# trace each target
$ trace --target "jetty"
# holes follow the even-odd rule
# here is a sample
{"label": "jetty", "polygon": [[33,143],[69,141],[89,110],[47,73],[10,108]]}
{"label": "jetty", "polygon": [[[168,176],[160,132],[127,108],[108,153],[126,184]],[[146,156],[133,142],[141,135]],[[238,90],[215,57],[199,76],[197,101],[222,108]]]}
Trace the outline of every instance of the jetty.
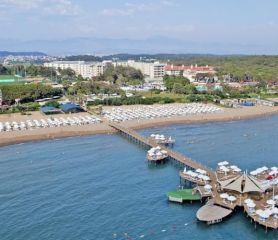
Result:
{"label": "jetty", "polygon": [[[213,170],[177,152],[173,150],[162,145],[159,145],[161,149],[167,151],[168,159],[170,159],[174,161],[181,166],[186,167],[189,169],[203,169],[208,172],[210,176],[215,178],[215,174],[214,174]],[[138,145],[144,146],[148,148],[156,148],[158,144],[153,140],[145,137],[139,134],[135,131],[129,128],[127,128],[119,124],[115,123],[109,123],[109,126],[115,129],[122,135],[134,142],[140,144]]]}
{"label": "jetty", "polygon": [[198,220],[211,224],[218,223],[231,214],[236,208],[240,208],[244,210],[254,223],[265,227],[265,229],[278,229],[278,195],[274,194],[278,192],[278,167],[273,167],[270,169],[263,167],[247,174],[247,172],[242,173],[242,170],[236,166],[231,165],[226,161],[218,163],[218,168],[214,170],[161,144],[158,144],[154,139],[146,138],[135,131],[120,124],[110,122],[109,125],[120,133],[121,135],[145,148],[150,149],[159,147],[161,151],[167,152],[167,159],[184,168],[180,173],[180,179],[184,181],[184,185],[188,184],[191,188],[186,191],[178,190],[167,194],[169,200],[181,203],[186,200],[192,201],[202,199],[208,200],[206,204],[198,210],[196,216]]}

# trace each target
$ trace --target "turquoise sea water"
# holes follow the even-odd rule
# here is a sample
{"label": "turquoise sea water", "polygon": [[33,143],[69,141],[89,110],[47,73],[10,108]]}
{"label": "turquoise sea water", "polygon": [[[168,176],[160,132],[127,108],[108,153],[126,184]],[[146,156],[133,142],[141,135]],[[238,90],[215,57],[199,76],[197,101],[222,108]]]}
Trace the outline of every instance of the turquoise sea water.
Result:
{"label": "turquoise sea water", "polygon": [[[204,239],[208,240],[221,239],[278,239],[277,232],[266,232],[259,226],[255,231],[254,227],[241,211],[235,213],[221,224],[210,226],[196,222],[195,214],[201,203],[182,205],[167,203],[166,192],[176,189],[179,184],[178,170],[175,166],[168,164],[161,166],[149,166],[145,161],[146,150],[117,135],[99,135],[95,136],[71,138],[58,140],[24,144],[0,148],[0,240],[62,240],[142,239],[157,240]],[[211,167],[215,167],[218,161],[227,160],[238,165],[243,169],[251,170],[263,165],[271,166],[278,165],[278,116],[246,121],[197,125],[178,125],[142,130],[138,132],[147,135],[155,132],[173,136],[176,140],[175,149]]]}

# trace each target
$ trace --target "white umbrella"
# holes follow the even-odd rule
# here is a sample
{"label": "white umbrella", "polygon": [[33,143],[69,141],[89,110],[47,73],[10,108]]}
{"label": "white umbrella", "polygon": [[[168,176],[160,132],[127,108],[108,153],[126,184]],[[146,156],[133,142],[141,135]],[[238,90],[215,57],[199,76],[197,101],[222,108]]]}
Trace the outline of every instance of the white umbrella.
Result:
{"label": "white umbrella", "polygon": [[160,152],[157,152],[156,154],[157,156],[161,156],[164,155]]}
{"label": "white umbrella", "polygon": [[258,209],[257,211],[256,209],[256,214],[259,215],[264,211],[262,209]]}
{"label": "white umbrella", "polygon": [[197,174],[198,173],[202,173],[202,169],[198,169],[200,168],[196,169]]}
{"label": "white umbrella", "polygon": [[218,165],[219,166],[224,166],[223,162],[219,162]]}
{"label": "white umbrella", "polygon": [[267,171],[268,169],[268,167],[264,166],[261,168],[263,171]]}
{"label": "white umbrella", "polygon": [[229,165],[229,162],[228,161],[224,161],[223,163],[222,161],[223,165]]}
{"label": "white umbrella", "polygon": [[236,201],[236,197],[232,196],[230,196],[226,199],[228,199],[228,201],[232,202]]}
{"label": "white umbrella", "polygon": [[255,176],[258,174],[257,170],[253,171],[252,172],[251,170],[250,175]]}
{"label": "white umbrella", "polygon": [[206,181],[210,181],[210,177],[206,176],[203,176],[203,180]]}
{"label": "white umbrella", "polygon": [[199,175],[196,173],[192,172],[191,175],[193,177],[197,177]]}
{"label": "white umbrella", "polygon": [[208,184],[203,187],[207,190],[213,189],[212,188],[212,186]]}
{"label": "white umbrella", "polygon": [[278,168],[276,167],[271,167],[271,170],[274,171],[278,171]]}
{"label": "white umbrella", "polygon": [[247,207],[250,208],[255,208],[256,206],[257,205],[253,202],[251,202],[247,204]]}
{"label": "white umbrella", "polygon": [[234,168],[233,171],[236,172],[240,172],[243,171],[239,168]]}
{"label": "white umbrella", "polygon": [[270,218],[269,217],[269,215],[265,212],[264,211],[260,213],[259,216],[264,219]]}
{"label": "white umbrella", "polygon": [[225,199],[226,199],[230,196],[226,193],[222,193],[221,195],[220,193],[220,198]]}
{"label": "white umbrella", "polygon": [[276,215],[278,214],[278,208],[276,207],[272,209],[272,213]]}
{"label": "white umbrella", "polygon": [[269,216],[273,214],[272,210],[270,209],[265,209],[264,211],[268,216],[269,214]]}
{"label": "white umbrella", "polygon": [[245,204],[252,203],[253,203],[253,200],[248,198],[249,199],[245,199],[244,202]]}
{"label": "white umbrella", "polygon": [[269,201],[268,199],[266,203],[269,205],[274,205],[275,203],[275,201],[271,199],[269,199]]}

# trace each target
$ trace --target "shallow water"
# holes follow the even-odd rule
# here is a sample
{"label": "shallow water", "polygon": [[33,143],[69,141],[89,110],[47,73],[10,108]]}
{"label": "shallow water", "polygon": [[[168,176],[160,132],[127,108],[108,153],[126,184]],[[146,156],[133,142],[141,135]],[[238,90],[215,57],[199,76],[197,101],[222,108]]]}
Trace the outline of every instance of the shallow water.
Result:
{"label": "shallow water", "polygon": [[[179,184],[178,170],[175,166],[168,164],[161,166],[149,166],[145,161],[145,150],[117,135],[98,135],[96,136],[71,138],[53,141],[47,141],[17,145],[0,148],[0,239],[7,240],[39,240],[108,239],[149,239],[153,240],[162,239],[172,240],[187,239],[278,239],[277,232],[270,232],[266,234],[263,228],[259,227],[254,231],[254,227],[242,212],[238,211],[221,224],[210,226],[196,222],[195,215],[201,203],[182,205],[167,203],[166,192],[175,189]],[[278,116],[238,122],[193,125],[177,125],[141,130],[139,132],[146,135],[153,133],[161,133],[173,136],[176,140],[175,149],[211,167],[215,167],[218,161],[227,160],[246,170],[251,170],[263,165],[272,166],[278,164]]]}

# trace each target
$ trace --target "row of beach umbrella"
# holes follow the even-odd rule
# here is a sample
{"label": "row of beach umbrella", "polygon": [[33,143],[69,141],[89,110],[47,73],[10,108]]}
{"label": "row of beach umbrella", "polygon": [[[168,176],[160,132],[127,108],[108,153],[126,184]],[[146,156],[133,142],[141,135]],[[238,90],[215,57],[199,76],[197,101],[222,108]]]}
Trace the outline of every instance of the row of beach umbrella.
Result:
{"label": "row of beach umbrella", "polygon": [[210,105],[195,103],[191,103],[189,104],[177,104],[163,105],[147,106],[129,107],[131,108],[123,107],[116,107],[109,110],[104,110],[103,113],[104,117],[111,121],[115,121],[118,122],[131,120],[150,119],[158,118],[162,117],[181,116],[193,115],[197,114],[208,113],[218,113],[224,111],[218,107]]}
{"label": "row of beach umbrella", "polygon": [[66,126],[82,125],[89,124],[94,124],[99,123],[102,121],[98,118],[93,116],[76,116],[72,117],[65,117],[67,118],[62,117],[58,118],[58,117],[37,120],[35,119],[29,119],[25,121],[21,121],[19,122],[15,121],[2,123],[1,121],[0,124],[0,132],[18,131],[23,130],[53,127]]}

